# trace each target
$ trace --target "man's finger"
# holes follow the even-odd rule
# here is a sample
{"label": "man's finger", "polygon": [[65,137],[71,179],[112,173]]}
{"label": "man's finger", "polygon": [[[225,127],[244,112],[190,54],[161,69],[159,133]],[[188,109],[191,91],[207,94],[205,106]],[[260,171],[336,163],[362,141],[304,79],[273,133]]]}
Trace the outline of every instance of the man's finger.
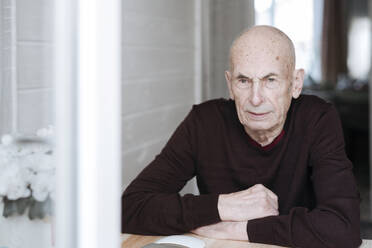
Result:
{"label": "man's finger", "polygon": [[257,184],[248,189],[251,189],[251,192],[253,192],[266,191],[270,196],[272,198],[277,201],[278,199],[277,195],[263,185],[261,184]]}

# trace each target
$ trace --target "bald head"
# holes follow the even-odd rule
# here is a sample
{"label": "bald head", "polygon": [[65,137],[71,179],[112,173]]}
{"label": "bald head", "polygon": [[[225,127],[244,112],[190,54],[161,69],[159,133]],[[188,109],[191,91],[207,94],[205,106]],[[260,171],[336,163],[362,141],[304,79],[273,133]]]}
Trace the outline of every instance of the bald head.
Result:
{"label": "bald head", "polygon": [[260,55],[272,56],[274,59],[284,63],[289,71],[293,71],[295,68],[295,51],[293,43],[287,35],[278,29],[270,26],[255,26],[243,32],[236,38],[231,47],[229,60],[230,64],[230,71],[233,71],[235,64],[245,59],[258,60],[263,56]]}

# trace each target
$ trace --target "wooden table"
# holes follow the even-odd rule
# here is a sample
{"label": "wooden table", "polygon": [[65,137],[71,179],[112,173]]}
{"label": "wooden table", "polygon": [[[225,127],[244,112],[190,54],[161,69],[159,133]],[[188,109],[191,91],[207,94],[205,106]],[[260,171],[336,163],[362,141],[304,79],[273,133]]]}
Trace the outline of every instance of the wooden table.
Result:
{"label": "wooden table", "polygon": [[[185,235],[197,237],[202,240],[206,243],[206,248],[264,248],[280,248],[280,246],[269,245],[254,243],[236,241],[224,240],[220,240],[210,239],[203,237],[191,234],[187,234]],[[140,235],[122,234],[121,237],[121,248],[140,248],[147,244],[151,243],[161,238],[161,236],[144,236]],[[372,247],[372,240],[364,240],[360,248],[367,248]]]}

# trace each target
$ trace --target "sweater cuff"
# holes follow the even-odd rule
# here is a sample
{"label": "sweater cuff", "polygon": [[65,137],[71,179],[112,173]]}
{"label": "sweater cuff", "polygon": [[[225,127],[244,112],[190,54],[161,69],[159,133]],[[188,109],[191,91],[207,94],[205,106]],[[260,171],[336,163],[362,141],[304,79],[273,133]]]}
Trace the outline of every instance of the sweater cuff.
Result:
{"label": "sweater cuff", "polygon": [[205,195],[200,195],[196,197],[195,198],[193,204],[193,214],[194,220],[193,222],[195,226],[195,228],[216,223],[220,221],[217,204],[218,202],[218,194],[207,194]]}
{"label": "sweater cuff", "polygon": [[275,239],[272,227],[273,223],[273,219],[274,215],[269,217],[261,218],[257,219],[249,220],[247,226],[247,230],[249,242],[258,243],[270,244],[274,244],[275,243]]}

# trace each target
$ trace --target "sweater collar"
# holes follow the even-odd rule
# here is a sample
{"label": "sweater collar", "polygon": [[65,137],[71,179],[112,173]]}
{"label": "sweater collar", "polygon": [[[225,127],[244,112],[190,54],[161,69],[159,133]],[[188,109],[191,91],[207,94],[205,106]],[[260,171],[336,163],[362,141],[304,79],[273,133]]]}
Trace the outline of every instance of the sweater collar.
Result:
{"label": "sweater collar", "polygon": [[278,144],[283,137],[285,132],[284,129],[281,132],[270,144],[263,146],[253,139],[248,135],[247,135],[249,139],[249,142],[253,145],[265,151],[267,151],[274,147],[277,143]]}

